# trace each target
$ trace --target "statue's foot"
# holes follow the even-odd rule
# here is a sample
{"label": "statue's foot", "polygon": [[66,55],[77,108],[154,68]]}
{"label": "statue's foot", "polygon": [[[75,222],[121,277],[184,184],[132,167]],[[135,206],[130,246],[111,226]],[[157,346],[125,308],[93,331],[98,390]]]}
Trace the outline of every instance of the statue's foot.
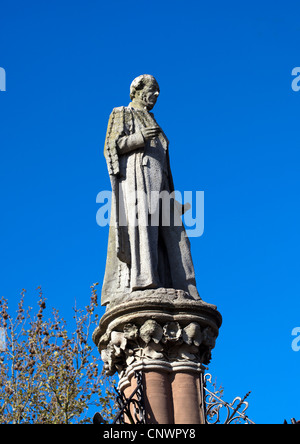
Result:
{"label": "statue's foot", "polygon": [[189,284],[188,287],[188,292],[191,297],[195,300],[202,300],[195,285],[193,284]]}

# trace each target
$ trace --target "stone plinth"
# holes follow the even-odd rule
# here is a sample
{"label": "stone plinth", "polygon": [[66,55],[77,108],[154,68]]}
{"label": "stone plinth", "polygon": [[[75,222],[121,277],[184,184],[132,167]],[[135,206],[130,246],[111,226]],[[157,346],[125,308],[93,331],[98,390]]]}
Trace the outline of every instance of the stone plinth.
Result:
{"label": "stone plinth", "polygon": [[94,331],[93,339],[98,348],[102,358],[106,372],[111,376],[117,371],[120,377],[119,388],[125,393],[129,393],[134,386],[134,376],[136,371],[142,371],[144,380],[147,419],[148,423],[183,424],[203,423],[201,392],[201,374],[203,370],[203,366],[209,363],[222,320],[221,316],[215,306],[193,299],[185,292],[181,290],[165,289],[157,289],[134,292],[109,309],[102,318],[99,327]]}

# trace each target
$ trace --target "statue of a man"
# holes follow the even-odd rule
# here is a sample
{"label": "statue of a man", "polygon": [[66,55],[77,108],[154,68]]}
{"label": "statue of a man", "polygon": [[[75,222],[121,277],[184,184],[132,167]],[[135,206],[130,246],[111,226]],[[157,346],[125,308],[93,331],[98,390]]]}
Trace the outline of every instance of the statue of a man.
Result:
{"label": "statue of a man", "polygon": [[[168,207],[170,223],[162,223],[162,201],[156,197],[164,193],[172,196],[174,188],[169,159],[169,143],[167,138],[150,111],[155,105],[160,92],[158,83],[152,75],[142,75],[133,80],[130,89],[131,103],[127,106],[113,109],[109,120],[104,151],[112,186],[112,205],[106,269],[102,291],[102,305],[107,305],[125,294],[152,288],[170,288],[187,291],[193,299],[200,300],[196,287],[195,274],[190,249],[190,243],[182,223],[176,223],[182,214],[180,205],[176,205],[175,200],[171,199]],[[158,217],[152,216],[159,213]]]}

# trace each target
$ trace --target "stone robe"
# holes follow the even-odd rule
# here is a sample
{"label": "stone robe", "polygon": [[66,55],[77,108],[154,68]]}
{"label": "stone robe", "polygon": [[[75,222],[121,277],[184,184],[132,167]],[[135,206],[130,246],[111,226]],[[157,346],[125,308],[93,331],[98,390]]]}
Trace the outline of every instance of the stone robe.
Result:
{"label": "stone robe", "polygon": [[[162,221],[162,202],[154,197],[163,191],[172,193],[174,188],[169,159],[168,140],[162,130],[156,139],[145,141],[141,132],[142,128],[158,126],[152,113],[145,110],[134,108],[131,103],[128,107],[115,108],[111,114],[108,125],[104,151],[112,186],[112,204],[106,268],[102,292],[102,305],[107,305],[124,294],[143,289],[164,287],[185,290],[195,299],[199,299],[196,287],[195,276],[190,250],[190,244],[183,225],[174,224],[174,220],[180,219],[180,209],[172,198],[169,210],[170,225],[165,227]],[[154,222],[153,215],[157,215]]]}

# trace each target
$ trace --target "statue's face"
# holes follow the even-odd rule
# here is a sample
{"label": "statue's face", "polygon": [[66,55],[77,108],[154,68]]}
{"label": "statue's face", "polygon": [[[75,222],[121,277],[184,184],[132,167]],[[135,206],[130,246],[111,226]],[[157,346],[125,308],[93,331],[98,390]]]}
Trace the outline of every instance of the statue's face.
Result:
{"label": "statue's face", "polygon": [[143,90],[139,91],[140,95],[140,99],[147,109],[150,110],[155,106],[157,99],[159,95],[159,89],[157,84],[153,82],[146,84]]}

